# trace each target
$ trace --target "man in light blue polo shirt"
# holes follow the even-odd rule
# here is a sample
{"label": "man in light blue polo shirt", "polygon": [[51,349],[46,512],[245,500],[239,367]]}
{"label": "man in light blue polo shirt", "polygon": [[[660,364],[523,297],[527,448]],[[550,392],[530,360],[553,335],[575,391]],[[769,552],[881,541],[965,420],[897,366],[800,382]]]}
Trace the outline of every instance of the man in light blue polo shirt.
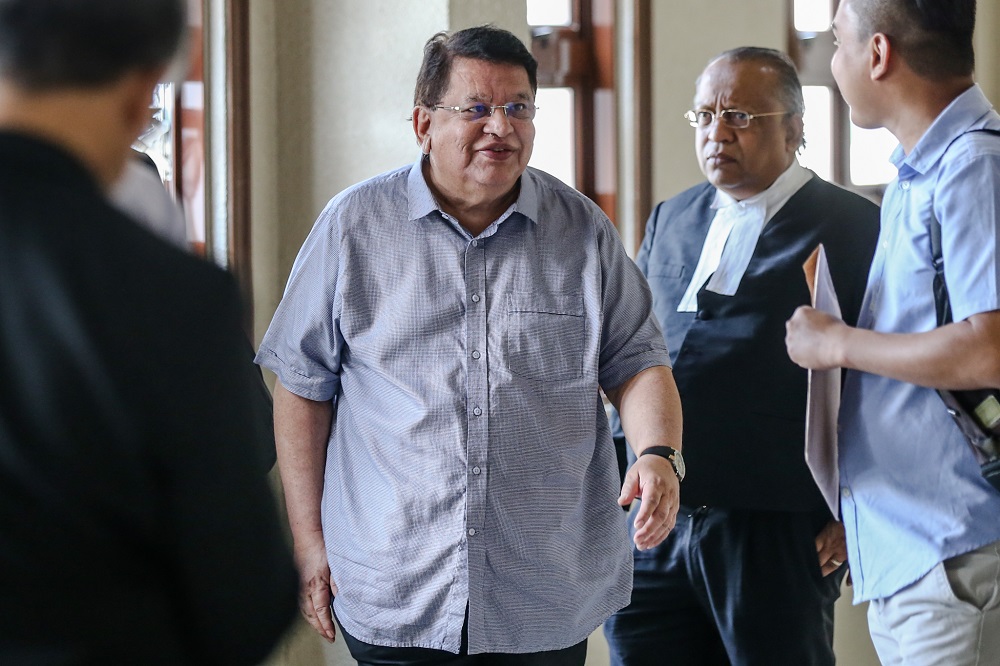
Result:
{"label": "man in light blue polo shirt", "polygon": [[[899,0],[842,0],[833,23],[839,46],[832,63],[835,78],[851,108],[852,121],[863,128],[887,127],[901,143],[891,158],[899,175],[887,188],[882,208],[882,229],[857,329],[806,308],[799,309],[788,324],[788,351],[793,360],[808,368],[848,367],[841,416],[840,451],[841,501],[856,602],[869,601],[869,626],[883,664],[998,664],[1000,657],[1000,495],[982,478],[976,458],[932,387],[954,389],[1000,386],[1000,264],[996,253],[1000,229],[1000,138],[982,130],[1000,130],[1000,118],[973,80],[974,0],[928,3]],[[945,272],[955,323],[936,328],[929,227],[935,217],[941,224]]]}

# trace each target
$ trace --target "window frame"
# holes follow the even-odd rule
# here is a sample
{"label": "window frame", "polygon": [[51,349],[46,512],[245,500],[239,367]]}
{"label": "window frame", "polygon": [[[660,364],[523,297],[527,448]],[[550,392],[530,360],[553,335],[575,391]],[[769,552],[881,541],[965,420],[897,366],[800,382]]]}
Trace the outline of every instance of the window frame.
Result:
{"label": "window frame", "polygon": [[[611,0],[572,0],[572,20],[569,26],[531,26],[531,50],[538,63],[538,87],[557,87],[570,88],[574,94],[574,143],[576,188],[597,203],[613,222],[617,218],[618,186],[617,108],[615,109],[612,127],[599,130],[612,132],[613,141],[612,156],[614,181],[611,193],[598,192],[595,166],[598,159],[595,101],[598,91],[608,89],[615,95],[615,3]],[[593,20],[596,2],[601,4],[597,7],[612,17],[610,26],[596,26]]]}
{"label": "window frame", "polygon": [[[200,30],[192,32],[192,67],[185,80],[173,85],[172,180],[168,185],[179,202],[184,200],[186,182],[198,182],[205,194],[203,210],[199,211],[204,220],[205,241],[193,245],[192,250],[232,273],[237,281],[245,303],[243,324],[249,334],[253,321],[252,276],[250,220],[251,210],[251,185],[249,36],[250,24],[250,4],[239,0],[191,0],[201,21]],[[200,82],[204,89],[201,121],[195,125],[203,140],[194,146],[184,146],[183,130],[191,125],[185,123],[182,101],[183,84]],[[224,192],[224,208],[216,205],[215,192]],[[219,112],[214,101],[221,101],[224,108]]]}
{"label": "window frame", "polygon": [[[836,49],[832,30],[814,33],[796,31],[793,0],[787,0],[788,53],[797,67],[801,84],[805,86],[820,86],[830,89],[832,102],[832,128],[831,145],[833,182],[843,187],[875,201],[880,202],[885,190],[886,185],[855,185],[850,181],[851,132],[850,109],[840,92],[830,68],[830,61]],[[829,0],[832,10],[836,10],[837,0]],[[809,136],[807,127],[807,141]]]}

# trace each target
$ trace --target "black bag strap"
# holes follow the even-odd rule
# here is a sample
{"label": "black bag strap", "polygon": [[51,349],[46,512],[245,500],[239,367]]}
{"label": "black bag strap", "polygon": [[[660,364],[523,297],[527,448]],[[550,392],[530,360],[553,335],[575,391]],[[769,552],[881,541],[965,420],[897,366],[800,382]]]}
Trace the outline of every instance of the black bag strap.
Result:
{"label": "black bag strap", "polygon": [[[1000,392],[992,389],[976,389],[978,390],[954,391],[941,390],[937,391],[956,424],[971,445],[980,463],[983,476],[996,490],[1000,491],[1000,457],[997,452],[1000,433],[996,424],[985,424],[976,409],[987,401],[1000,399]],[[945,277],[940,223],[933,211],[932,201],[929,231],[932,265],[935,272],[933,286],[938,326],[952,322],[952,315]],[[980,131],[1000,136],[1000,130],[981,129],[971,131]]]}
{"label": "black bag strap", "polygon": [[950,300],[945,280],[943,254],[941,244],[941,226],[934,212],[932,204],[930,231],[931,252],[932,266],[935,272],[933,280],[933,290],[935,301],[937,317],[937,325],[942,326],[952,321],[950,306]]}

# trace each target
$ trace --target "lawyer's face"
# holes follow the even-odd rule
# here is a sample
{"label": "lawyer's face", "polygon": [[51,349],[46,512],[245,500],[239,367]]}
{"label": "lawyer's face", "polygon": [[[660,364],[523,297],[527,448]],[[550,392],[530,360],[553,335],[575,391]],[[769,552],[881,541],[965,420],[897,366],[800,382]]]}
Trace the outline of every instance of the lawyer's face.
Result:
{"label": "lawyer's face", "polygon": [[734,62],[725,58],[711,62],[698,80],[693,111],[715,113],[714,122],[696,128],[696,150],[700,168],[711,183],[737,200],[743,200],[764,191],[791,165],[801,140],[802,123],[800,115],[787,113],[754,117],[746,128],[735,128],[720,119],[719,114],[726,110],[738,110],[754,115],[790,111],[782,106],[778,75],[767,65],[752,61]]}

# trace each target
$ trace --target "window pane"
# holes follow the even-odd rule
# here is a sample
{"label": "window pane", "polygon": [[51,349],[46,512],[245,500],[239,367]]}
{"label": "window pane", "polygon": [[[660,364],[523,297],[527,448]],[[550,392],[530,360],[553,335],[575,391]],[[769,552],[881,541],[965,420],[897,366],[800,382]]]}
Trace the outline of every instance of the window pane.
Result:
{"label": "window pane", "polygon": [[887,129],[868,130],[859,128],[852,124],[850,138],[850,177],[852,184],[861,186],[886,184],[897,176],[897,169],[887,160],[899,142]]}
{"label": "window pane", "polygon": [[572,24],[573,20],[572,0],[527,0],[527,23],[531,26],[568,26]]}
{"label": "window pane", "polygon": [[536,99],[539,109],[534,120],[536,135],[530,166],[546,171],[571,186],[575,187],[575,133],[574,94],[572,88],[538,88]]}
{"label": "window pane", "polygon": [[824,32],[830,29],[832,21],[832,2],[828,0],[794,0],[794,21],[795,29],[800,32]]}
{"label": "window pane", "polygon": [[807,146],[799,156],[799,161],[803,166],[812,170],[823,179],[832,181],[833,167],[833,159],[832,90],[825,86],[802,86],[805,105],[804,123]]}

